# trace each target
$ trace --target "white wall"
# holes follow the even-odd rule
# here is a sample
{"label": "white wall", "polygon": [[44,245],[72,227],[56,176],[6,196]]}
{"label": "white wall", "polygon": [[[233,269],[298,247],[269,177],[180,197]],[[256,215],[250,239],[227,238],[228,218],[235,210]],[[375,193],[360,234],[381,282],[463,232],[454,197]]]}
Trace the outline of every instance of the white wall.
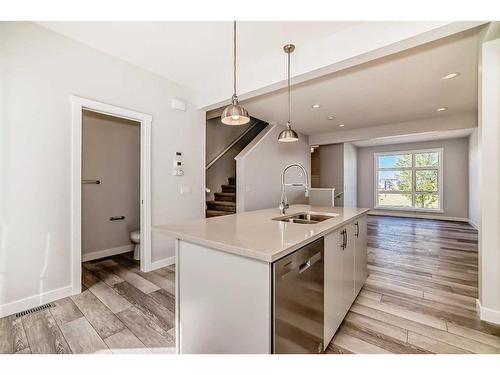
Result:
{"label": "white wall", "polygon": [[[82,184],[82,255],[85,260],[85,254],[122,247],[131,249],[130,232],[140,230],[140,123],[84,110],[82,129],[82,179],[99,179],[101,184]],[[125,216],[125,220],[110,221],[110,217]],[[95,258],[100,254],[93,254]]]}
{"label": "white wall", "polygon": [[[167,80],[54,33],[32,23],[0,23],[0,79],[1,169],[2,173],[0,219],[0,315],[14,312],[17,307],[38,303],[37,296],[43,295],[48,299],[65,296],[71,283],[70,208],[71,126],[70,98],[72,94],[135,110],[152,115],[152,226],[178,220],[204,217],[205,114],[194,107],[192,93]],[[174,255],[174,240],[153,232],[152,245],[152,261],[165,260]],[[172,177],[172,161],[177,150],[183,152],[185,171],[184,177]],[[170,100],[178,97],[187,101],[187,112],[170,110]],[[190,193],[180,195],[180,186],[190,186]]]}
{"label": "white wall", "polygon": [[478,229],[480,225],[480,173],[480,154],[478,140],[478,129],[474,129],[468,139],[468,171],[469,175],[468,177],[469,181],[468,204],[469,221],[474,227]]}
{"label": "white wall", "polygon": [[500,195],[500,174],[499,170],[500,158],[500,38],[484,43],[482,49],[482,59],[480,93],[480,151],[481,155],[480,172],[481,211],[480,226],[479,290],[480,312],[481,319],[500,324]]}
{"label": "white wall", "polygon": [[[294,163],[302,164],[310,175],[311,160],[307,137],[299,133],[299,141],[292,143],[281,143],[276,139],[284,127],[276,124],[270,124],[236,157],[237,165],[237,211],[241,212],[274,207],[278,207],[281,194],[281,171],[288,165]],[[302,188],[289,187],[286,192],[290,204],[299,203],[308,203]],[[286,182],[302,182],[303,178],[298,167],[287,171]]]}
{"label": "white wall", "polygon": [[[468,138],[459,138],[439,141],[386,145],[387,146],[366,147],[358,148],[358,203],[359,207],[374,208],[374,153],[380,152],[413,150],[437,148],[443,148],[443,185],[444,213],[430,213],[418,212],[418,215],[427,216],[438,216],[458,219],[467,220],[468,216]],[[391,211],[387,210],[379,211],[386,213]],[[401,213],[400,210],[395,213]]]}
{"label": "white wall", "polygon": [[349,143],[344,143],[344,163],[343,167],[344,179],[344,207],[357,207],[357,147]]}
{"label": "white wall", "polygon": [[[339,143],[340,144],[323,145],[319,147],[320,171],[320,188],[335,188],[335,195],[344,191],[344,143]],[[335,200],[335,205],[340,207],[344,205],[344,195],[343,195]]]}

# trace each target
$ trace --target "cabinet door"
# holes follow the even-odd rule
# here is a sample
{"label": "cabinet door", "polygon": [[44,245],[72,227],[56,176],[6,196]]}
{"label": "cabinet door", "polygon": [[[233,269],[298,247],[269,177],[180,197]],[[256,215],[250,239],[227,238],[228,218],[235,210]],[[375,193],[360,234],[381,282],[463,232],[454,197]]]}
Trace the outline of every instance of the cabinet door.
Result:
{"label": "cabinet door", "polygon": [[357,221],[357,225],[355,225],[355,294],[357,295],[363,286],[366,280],[367,276],[367,224],[366,215],[361,217]]}
{"label": "cabinet door", "polygon": [[346,239],[346,245],[343,251],[342,260],[343,270],[342,268],[343,280],[342,292],[343,300],[343,313],[345,317],[345,315],[349,309],[355,298],[355,285],[354,281],[355,269],[355,248],[354,223],[351,223],[345,227],[346,233],[345,235]]}
{"label": "cabinet door", "polygon": [[325,269],[324,280],[325,284],[324,291],[324,347],[327,347],[341,323],[344,316],[344,303],[342,295],[343,281],[343,250],[341,246],[343,242],[343,234],[344,227],[325,236],[324,247],[324,265]]}

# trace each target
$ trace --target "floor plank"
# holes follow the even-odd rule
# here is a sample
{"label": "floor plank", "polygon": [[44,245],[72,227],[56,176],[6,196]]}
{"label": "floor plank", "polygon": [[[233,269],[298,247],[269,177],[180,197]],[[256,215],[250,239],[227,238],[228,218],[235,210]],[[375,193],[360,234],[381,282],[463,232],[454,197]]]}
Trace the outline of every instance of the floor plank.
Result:
{"label": "floor plank", "polygon": [[359,339],[343,332],[344,331],[340,330],[333,339],[333,345],[346,350],[352,353],[361,354],[390,354],[391,352],[370,343],[361,339]]}
{"label": "floor plank", "polygon": [[94,328],[102,339],[104,339],[124,329],[125,327],[118,317],[102,303],[89,289],[80,294],[71,297],[75,303],[82,312],[89,322]]}
{"label": "floor plank", "polygon": [[163,348],[175,347],[175,341],[173,337],[143,314],[137,307],[133,306],[117,314],[118,317],[126,324],[127,328],[139,338],[139,340],[149,347],[165,347]]}
{"label": "floor plank", "polygon": [[55,307],[51,308],[51,312],[54,318],[59,325],[70,322],[83,316],[83,315],[71,298],[68,297],[61,299],[54,302]]}
{"label": "floor plank", "polygon": [[60,354],[71,353],[70,348],[65,339],[60,329],[52,315],[49,309],[34,313],[22,317],[23,326],[24,326],[31,351],[34,354]]}
{"label": "floor plank", "polygon": [[165,307],[173,313],[175,314],[175,296],[167,291],[168,290],[160,289],[159,290],[149,294],[153,299],[161,305]]}
{"label": "floor plank", "polygon": [[0,319],[0,354],[11,354],[24,351],[25,349],[29,348],[28,342],[21,318],[17,318],[14,316],[9,316],[4,318]]}
{"label": "floor plank", "polygon": [[161,288],[136,273],[125,268],[121,265],[114,263],[114,264],[106,266],[109,270],[120,277],[125,281],[132,285],[143,292],[147,294],[155,291]]}
{"label": "floor plank", "polygon": [[409,331],[408,334],[408,342],[416,346],[427,350],[430,352],[438,354],[459,354],[470,353],[470,352],[434,339]]}
{"label": "floor plank", "polygon": [[109,337],[104,340],[107,345],[112,352],[118,354],[146,354],[151,352],[129,329],[125,328],[124,330],[120,331]]}
{"label": "floor plank", "polygon": [[109,350],[107,346],[85,317],[82,317],[62,325],[61,330],[73,353],[76,354],[100,354],[105,353]]}
{"label": "floor plank", "polygon": [[108,271],[102,264],[90,262],[85,262],[87,263],[83,263],[83,267],[90,271],[95,275],[102,281],[111,287],[120,282],[125,281],[113,273]]}
{"label": "floor plank", "polygon": [[168,330],[174,326],[175,322],[175,314],[159,303],[152,297],[144,293],[132,285],[125,281],[125,282],[117,284],[113,287],[117,292],[126,299],[145,315],[163,329]]}
{"label": "floor plank", "polygon": [[128,308],[131,304],[113,289],[102,281],[101,281],[93,285],[89,289],[99,300],[115,314]]}

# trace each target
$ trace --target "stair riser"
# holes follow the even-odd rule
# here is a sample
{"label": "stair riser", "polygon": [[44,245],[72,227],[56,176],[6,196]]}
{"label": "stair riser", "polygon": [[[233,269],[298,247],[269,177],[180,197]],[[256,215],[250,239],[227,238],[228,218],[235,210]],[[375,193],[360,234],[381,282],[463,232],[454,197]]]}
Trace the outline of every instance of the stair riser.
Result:
{"label": "stair riser", "polygon": [[229,179],[228,177],[228,181],[229,185],[235,185],[236,183],[236,179],[234,177],[230,177]]}
{"label": "stair riser", "polygon": [[236,212],[236,211],[234,206],[220,205],[219,205],[215,203],[207,203],[207,206],[209,210],[223,211],[232,212]]}
{"label": "stair riser", "polygon": [[222,192],[229,193],[236,193],[236,187],[234,186],[226,186],[228,185],[224,186],[223,184],[222,188]]}
{"label": "stair riser", "polygon": [[221,201],[236,202],[236,196],[229,196],[223,195],[216,193],[215,194],[215,200],[217,201]]}

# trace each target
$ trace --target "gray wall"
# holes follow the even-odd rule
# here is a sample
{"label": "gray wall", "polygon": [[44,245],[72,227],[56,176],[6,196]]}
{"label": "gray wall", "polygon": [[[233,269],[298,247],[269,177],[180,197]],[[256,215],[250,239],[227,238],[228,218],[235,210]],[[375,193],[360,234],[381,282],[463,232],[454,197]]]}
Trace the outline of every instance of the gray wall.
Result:
{"label": "gray wall", "polygon": [[[86,184],[82,185],[82,254],[130,245],[129,232],[140,229],[140,128],[139,123],[110,116],[84,111],[82,135],[82,179],[98,179],[102,182],[98,185]],[[109,221],[110,216],[125,216],[125,221]]]}
{"label": "gray wall", "polygon": [[[211,167],[206,172],[206,186],[211,192],[206,195],[207,200],[213,200],[215,192],[221,192],[221,184],[228,184],[228,177],[236,177],[236,163],[235,158],[266,125],[264,122],[258,124],[251,130],[237,143],[229,150]],[[213,159],[239,136],[248,129],[249,125],[239,126],[228,126],[221,123],[219,118],[207,120],[207,164]],[[256,120],[252,119],[250,125]]]}
{"label": "gray wall", "polygon": [[[281,143],[277,141],[278,135],[285,127],[277,125],[270,125],[257,136],[237,157],[237,208],[238,212],[248,211],[273,207],[278,207],[281,194],[281,173],[284,167],[293,163],[300,163],[305,167],[309,175],[311,162],[310,149],[307,136],[299,134],[299,141],[291,143]],[[290,204],[308,202],[303,189],[290,187],[287,191],[287,195]],[[287,182],[303,181],[299,168],[292,168],[287,175]]]}
{"label": "gray wall", "polygon": [[469,175],[469,222],[479,229],[480,221],[480,191],[479,187],[480,159],[478,132],[478,129],[475,129],[469,137],[469,152],[468,157],[469,169],[468,167]]}
{"label": "gray wall", "polygon": [[238,126],[228,126],[221,123],[220,116],[212,119],[207,120],[206,125],[206,161],[207,165],[211,161],[235,139],[241,134],[254,122],[250,120],[249,124]]}
{"label": "gray wall", "polygon": [[357,207],[357,147],[349,143],[344,143],[344,164],[343,168],[344,178],[344,195],[343,197],[344,207]]}
{"label": "gray wall", "polygon": [[444,157],[443,172],[443,185],[444,211],[442,214],[436,213],[431,213],[427,214],[423,212],[418,213],[423,215],[442,216],[457,218],[468,218],[468,139],[465,138],[438,141],[400,144],[372,147],[358,148],[358,205],[361,207],[374,208],[374,153],[380,152],[413,150],[435,148],[443,148]]}
{"label": "gray wall", "polygon": [[[335,193],[337,194],[344,191],[344,144],[340,143],[341,144],[323,145],[319,146],[320,158],[320,188],[335,188]],[[335,206],[343,206],[344,202],[344,196],[335,200]]]}

